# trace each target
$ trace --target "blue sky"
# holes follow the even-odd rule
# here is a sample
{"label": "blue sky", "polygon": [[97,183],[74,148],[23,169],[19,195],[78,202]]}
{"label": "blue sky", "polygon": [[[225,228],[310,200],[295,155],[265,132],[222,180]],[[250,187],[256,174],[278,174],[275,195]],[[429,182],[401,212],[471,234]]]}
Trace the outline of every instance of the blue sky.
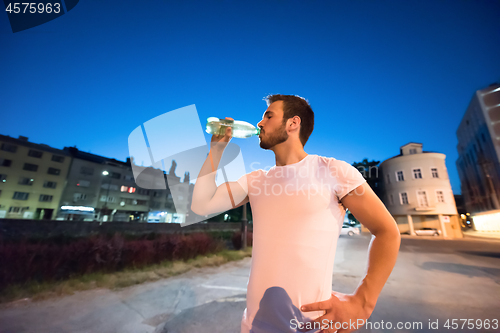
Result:
{"label": "blue sky", "polygon": [[[307,98],[315,111],[315,129],[305,147],[307,153],[334,157],[351,163],[366,158],[382,161],[399,153],[399,147],[409,142],[422,142],[424,150],[444,153],[454,193],[460,193],[460,184],[456,168],[456,130],[474,92],[500,80],[500,0],[454,1],[284,1],[166,1],[162,0],[120,1],[85,0],[65,15],[45,24],[13,34],[6,13],[0,15],[1,74],[0,95],[2,114],[0,133],[16,137],[24,135],[34,142],[47,144],[59,148],[76,145],[80,150],[124,160],[129,156],[127,137],[137,126],[168,111],[195,104],[202,123],[210,116],[235,118],[257,124],[266,107],[263,97],[271,93],[296,94]],[[232,140],[241,146],[248,173],[251,163],[259,162],[261,167],[275,165],[274,154],[259,147],[258,138]]]}

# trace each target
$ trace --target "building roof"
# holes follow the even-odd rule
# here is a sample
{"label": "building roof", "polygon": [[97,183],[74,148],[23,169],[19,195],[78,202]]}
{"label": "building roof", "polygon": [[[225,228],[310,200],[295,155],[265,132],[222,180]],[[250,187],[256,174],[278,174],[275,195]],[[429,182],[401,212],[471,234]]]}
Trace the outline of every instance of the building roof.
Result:
{"label": "building roof", "polygon": [[396,155],[385,160],[380,163],[381,164],[389,160],[402,156],[413,156],[426,153],[432,153],[443,154],[438,152],[432,151],[422,151],[422,153],[415,154],[409,155],[404,155],[400,153],[401,154]]}
{"label": "building roof", "polygon": [[19,138],[14,138],[9,136],[3,135],[0,134],[0,140],[2,141],[20,145],[31,148],[62,155],[67,155],[67,153],[63,150],[57,149],[45,144],[39,144],[31,142],[28,141],[28,137],[23,136],[19,136]]}

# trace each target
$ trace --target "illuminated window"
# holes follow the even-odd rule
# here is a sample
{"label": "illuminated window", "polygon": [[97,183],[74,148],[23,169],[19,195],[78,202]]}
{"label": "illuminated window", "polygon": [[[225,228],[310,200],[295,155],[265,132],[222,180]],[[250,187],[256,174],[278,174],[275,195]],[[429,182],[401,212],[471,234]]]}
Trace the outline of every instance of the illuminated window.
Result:
{"label": "illuminated window", "polygon": [[123,192],[128,192],[129,187],[125,186],[121,186],[120,191]]}
{"label": "illuminated window", "polygon": [[136,190],[137,189],[133,187],[129,187],[127,192],[130,193],[134,193]]}

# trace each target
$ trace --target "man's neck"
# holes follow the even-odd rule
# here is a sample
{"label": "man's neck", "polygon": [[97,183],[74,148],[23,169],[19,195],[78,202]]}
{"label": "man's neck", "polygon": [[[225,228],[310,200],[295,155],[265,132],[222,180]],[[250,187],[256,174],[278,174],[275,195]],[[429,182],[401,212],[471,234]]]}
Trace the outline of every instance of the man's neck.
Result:
{"label": "man's neck", "polygon": [[299,143],[298,145],[285,145],[281,144],[274,147],[273,151],[275,154],[276,166],[284,166],[297,163],[304,159],[308,154],[304,150],[302,144]]}

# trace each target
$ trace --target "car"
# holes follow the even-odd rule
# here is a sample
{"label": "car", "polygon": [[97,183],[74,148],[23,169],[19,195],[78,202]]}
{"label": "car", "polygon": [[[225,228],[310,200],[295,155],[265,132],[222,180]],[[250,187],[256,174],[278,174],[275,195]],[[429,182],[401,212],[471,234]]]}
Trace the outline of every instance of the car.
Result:
{"label": "car", "polygon": [[435,228],[423,228],[419,230],[415,230],[415,234],[419,236],[439,236],[441,233],[441,231]]}
{"label": "car", "polygon": [[341,235],[345,235],[352,236],[355,234],[359,235],[360,231],[359,232],[359,228],[357,228],[347,225],[343,225],[340,233]]}

